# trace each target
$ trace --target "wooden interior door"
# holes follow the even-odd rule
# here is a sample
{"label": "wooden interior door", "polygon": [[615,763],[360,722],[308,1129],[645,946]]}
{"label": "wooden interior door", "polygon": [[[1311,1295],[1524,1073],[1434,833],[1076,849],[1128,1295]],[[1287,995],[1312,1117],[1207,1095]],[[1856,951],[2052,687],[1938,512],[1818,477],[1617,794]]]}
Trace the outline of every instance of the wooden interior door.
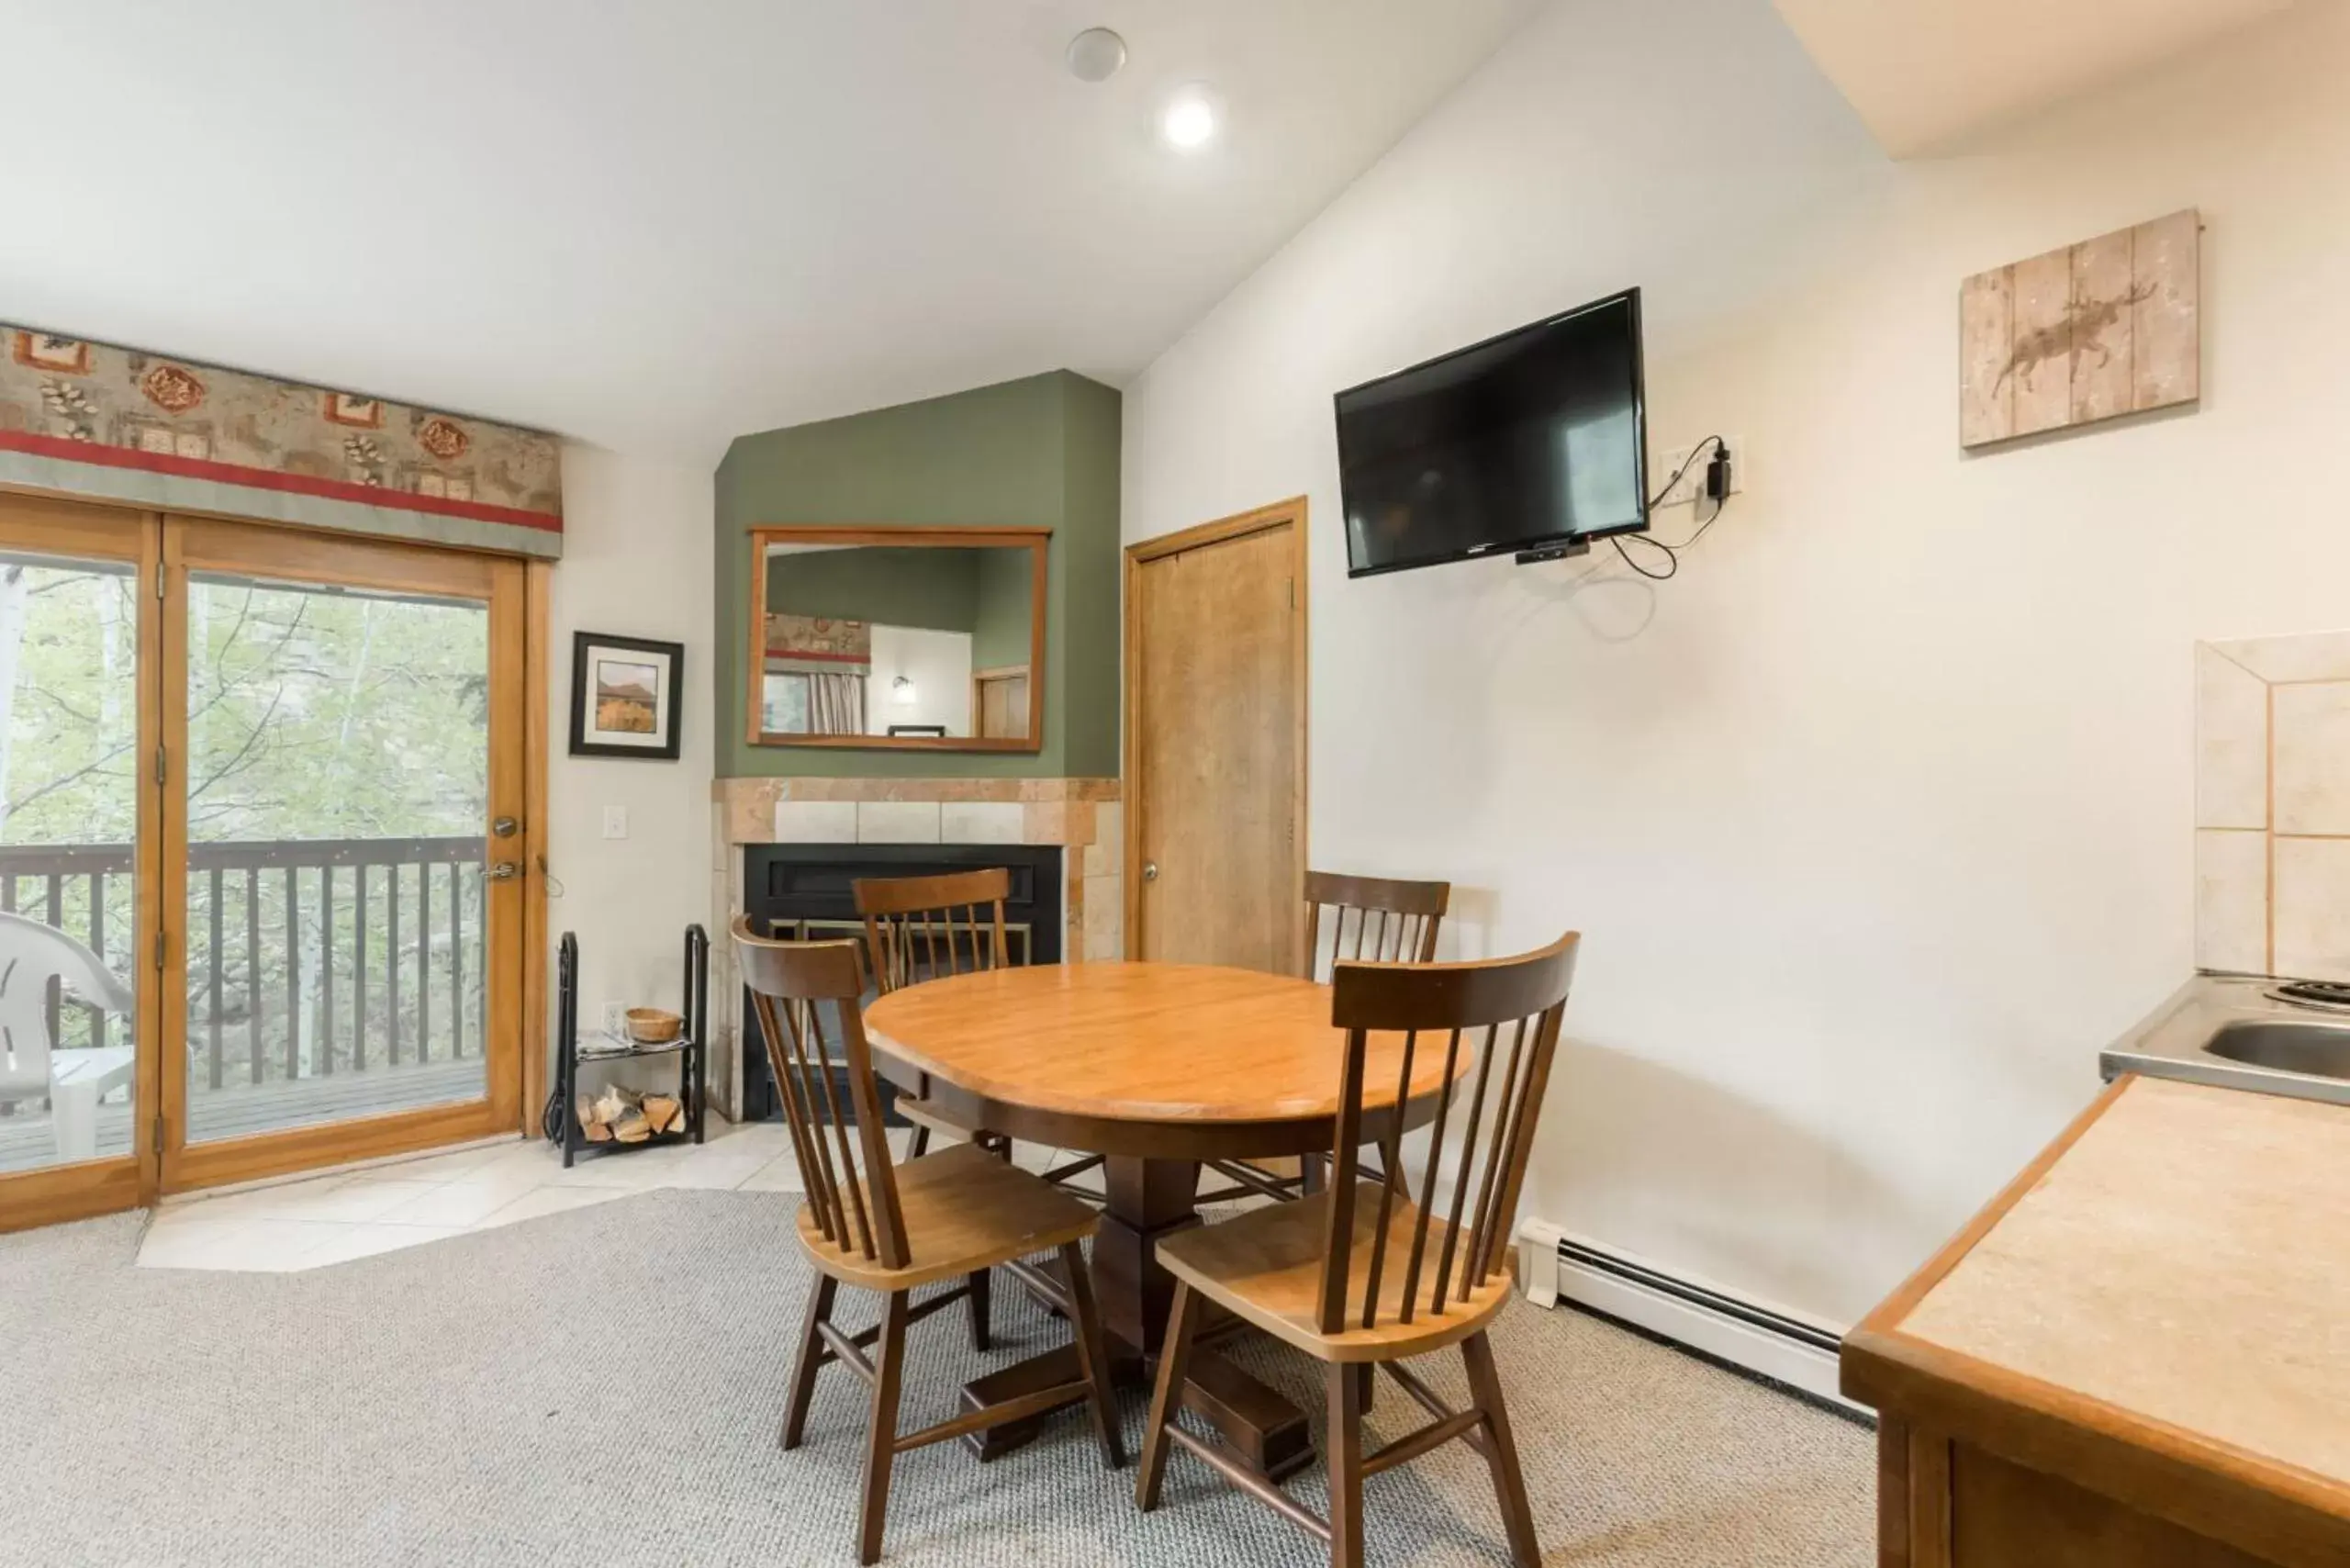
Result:
{"label": "wooden interior door", "polygon": [[1023,737],[1029,733],[1029,682],[1026,666],[976,671],[973,677],[975,735],[980,738]]}
{"label": "wooden interior door", "polygon": [[1126,570],[1126,948],[1132,958],[1301,973],[1306,800],[1305,501],[1301,498],[1128,548]]}
{"label": "wooden interior door", "polygon": [[200,519],[166,518],[162,536],[161,947],[163,1052],[160,1089],[162,1191],[246,1180],[512,1131],[522,1124],[527,568],[517,559]]}

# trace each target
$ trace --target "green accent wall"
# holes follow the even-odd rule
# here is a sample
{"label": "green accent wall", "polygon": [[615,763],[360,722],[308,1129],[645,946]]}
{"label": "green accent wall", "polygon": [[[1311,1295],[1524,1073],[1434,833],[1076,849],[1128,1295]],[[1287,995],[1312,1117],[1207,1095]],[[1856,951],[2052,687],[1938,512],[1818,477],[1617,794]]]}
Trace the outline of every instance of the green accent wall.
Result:
{"label": "green accent wall", "polygon": [[980,561],[992,553],[1013,555],[1025,565],[1026,552],[868,547],[791,553],[768,562],[768,605],[770,611],[941,631],[974,632],[979,621]]}
{"label": "green accent wall", "polygon": [[974,627],[973,668],[979,670],[1027,664],[1030,655],[1032,567],[1027,552],[1000,549],[978,552],[977,616]]}
{"label": "green accent wall", "polygon": [[[1118,513],[1121,399],[1118,391],[1071,372],[1060,371],[912,404],[735,439],[717,471],[715,597],[716,769],[719,776],[1111,777],[1118,773],[1121,548]],[[744,735],[753,562],[748,533],[757,526],[789,525],[1049,527],[1043,749],[1036,754],[752,746]],[[1024,633],[1012,656],[993,658],[996,611],[981,606],[974,655],[980,666],[1025,662]]]}

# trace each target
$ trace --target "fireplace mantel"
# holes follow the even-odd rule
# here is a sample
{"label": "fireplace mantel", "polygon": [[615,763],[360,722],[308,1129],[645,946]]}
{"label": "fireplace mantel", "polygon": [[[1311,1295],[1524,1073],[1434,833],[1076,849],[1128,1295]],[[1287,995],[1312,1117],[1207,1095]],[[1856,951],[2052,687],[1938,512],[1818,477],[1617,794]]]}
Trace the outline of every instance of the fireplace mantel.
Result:
{"label": "fireplace mantel", "polygon": [[725,933],[744,909],[744,847],[753,845],[1018,845],[1058,847],[1063,853],[1063,962],[1123,958],[1123,809],[1118,778],[721,778],[713,786],[712,922],[713,1094],[730,1117],[741,1103],[740,990]]}

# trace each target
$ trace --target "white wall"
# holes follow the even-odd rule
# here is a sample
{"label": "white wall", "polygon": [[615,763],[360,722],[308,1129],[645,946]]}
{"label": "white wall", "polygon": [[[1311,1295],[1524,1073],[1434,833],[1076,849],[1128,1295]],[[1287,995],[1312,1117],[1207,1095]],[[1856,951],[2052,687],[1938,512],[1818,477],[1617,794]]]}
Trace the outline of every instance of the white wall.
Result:
{"label": "white wall", "polygon": [[[2350,7],[2307,6],[2162,76],[2065,111],[1964,158],[1895,165],[1875,151],[1767,6],[1751,0],[1561,0],[1127,389],[1124,526],[1139,539],[1302,492],[1312,500],[1312,858],[1319,867],[1453,878],[1464,890],[1451,943],[1464,956],[1518,950],[1575,925],[1588,936],[1528,1207],[1574,1230],[1837,1321],[1854,1318],[1922,1259],[2096,1092],[2095,1055],[2190,969],[2191,641],[2350,624],[2350,546],[2329,461],[2350,418]],[[1632,283],[1646,290],[1652,452],[1722,431],[1752,443],[1752,485],[1668,585],[1630,581],[1611,554],[1531,569],[1494,562],[1347,582],[1329,396],[1338,387]],[[2205,213],[2205,395],[2201,409],[1966,457],[1956,448],[1956,291],[1964,274],[2193,204]],[[1667,540],[1690,528],[1686,510],[1660,517]]]}
{"label": "white wall", "polygon": [[[886,735],[891,724],[941,724],[949,736],[968,736],[973,732],[970,699],[973,634],[965,632],[877,625],[871,626],[871,666],[866,708],[868,734]],[[913,700],[903,704],[895,700],[894,678],[902,675],[913,683]]]}
{"label": "white wall", "polygon": [[[606,1001],[678,1007],[684,926],[709,920],[712,753],[711,586],[713,568],[713,480],[708,471],[574,443],[564,449],[565,554],[553,574],[550,689],[549,865],[563,894],[549,902],[550,935],[575,931],[581,948],[581,1027],[597,1027]],[[572,640],[576,630],[684,643],[681,757],[676,762],[572,757],[568,754]],[[601,836],[606,806],[625,808],[629,837],[612,842]]]}

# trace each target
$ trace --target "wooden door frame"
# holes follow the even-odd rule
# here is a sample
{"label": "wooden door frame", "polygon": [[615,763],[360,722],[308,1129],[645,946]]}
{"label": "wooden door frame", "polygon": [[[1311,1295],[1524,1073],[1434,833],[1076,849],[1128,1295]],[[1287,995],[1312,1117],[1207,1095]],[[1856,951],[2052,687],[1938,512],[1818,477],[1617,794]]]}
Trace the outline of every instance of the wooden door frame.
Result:
{"label": "wooden door frame", "polygon": [[[455,556],[487,563],[492,577],[506,572],[518,605],[505,655],[520,678],[520,712],[508,717],[520,732],[520,912],[492,966],[503,965],[519,989],[519,1069],[489,1082],[487,1103],[439,1106],[267,1136],[281,1141],[266,1152],[252,1139],[221,1140],[193,1163],[202,1179],[180,1181],[170,1192],[289,1173],[331,1152],[337,1164],[428,1148],[472,1137],[530,1133],[546,1089],[546,816],[552,562],[209,513],[169,513],[204,536],[249,538],[282,552],[272,568],[289,577],[342,581],[320,562],[375,543],[386,585],[430,592],[464,569]],[[185,997],[172,1006],[146,958],[168,940],[175,954],[185,916],[185,845],[172,863],[166,818],[164,792],[180,782],[175,767],[165,785],[144,784],[139,795],[132,951],[140,956],[135,1028],[141,1049],[133,1081],[137,1114],[132,1157],[0,1175],[0,1233],[148,1206],[165,1193],[162,1152],[150,1129],[184,1132],[184,1061],[173,1072],[162,1046],[168,1014],[185,1030]],[[165,683],[185,678],[185,594],[165,592],[189,531],[168,526],[165,510],[98,502],[33,487],[0,485],[1,533],[14,548],[71,558],[117,560],[135,565],[140,601],[138,706],[141,754],[165,742]]]}
{"label": "wooden door frame", "polygon": [[1141,567],[1157,560],[1286,526],[1292,531],[1292,571],[1297,595],[1292,626],[1292,694],[1295,730],[1291,802],[1293,852],[1291,879],[1295,916],[1291,938],[1292,968],[1296,967],[1304,939],[1304,885],[1308,858],[1310,691],[1307,497],[1301,496],[1128,545],[1125,551],[1123,584],[1123,944],[1129,956],[1138,955],[1141,924],[1142,840],[1147,808],[1140,766],[1142,619],[1136,611]]}

